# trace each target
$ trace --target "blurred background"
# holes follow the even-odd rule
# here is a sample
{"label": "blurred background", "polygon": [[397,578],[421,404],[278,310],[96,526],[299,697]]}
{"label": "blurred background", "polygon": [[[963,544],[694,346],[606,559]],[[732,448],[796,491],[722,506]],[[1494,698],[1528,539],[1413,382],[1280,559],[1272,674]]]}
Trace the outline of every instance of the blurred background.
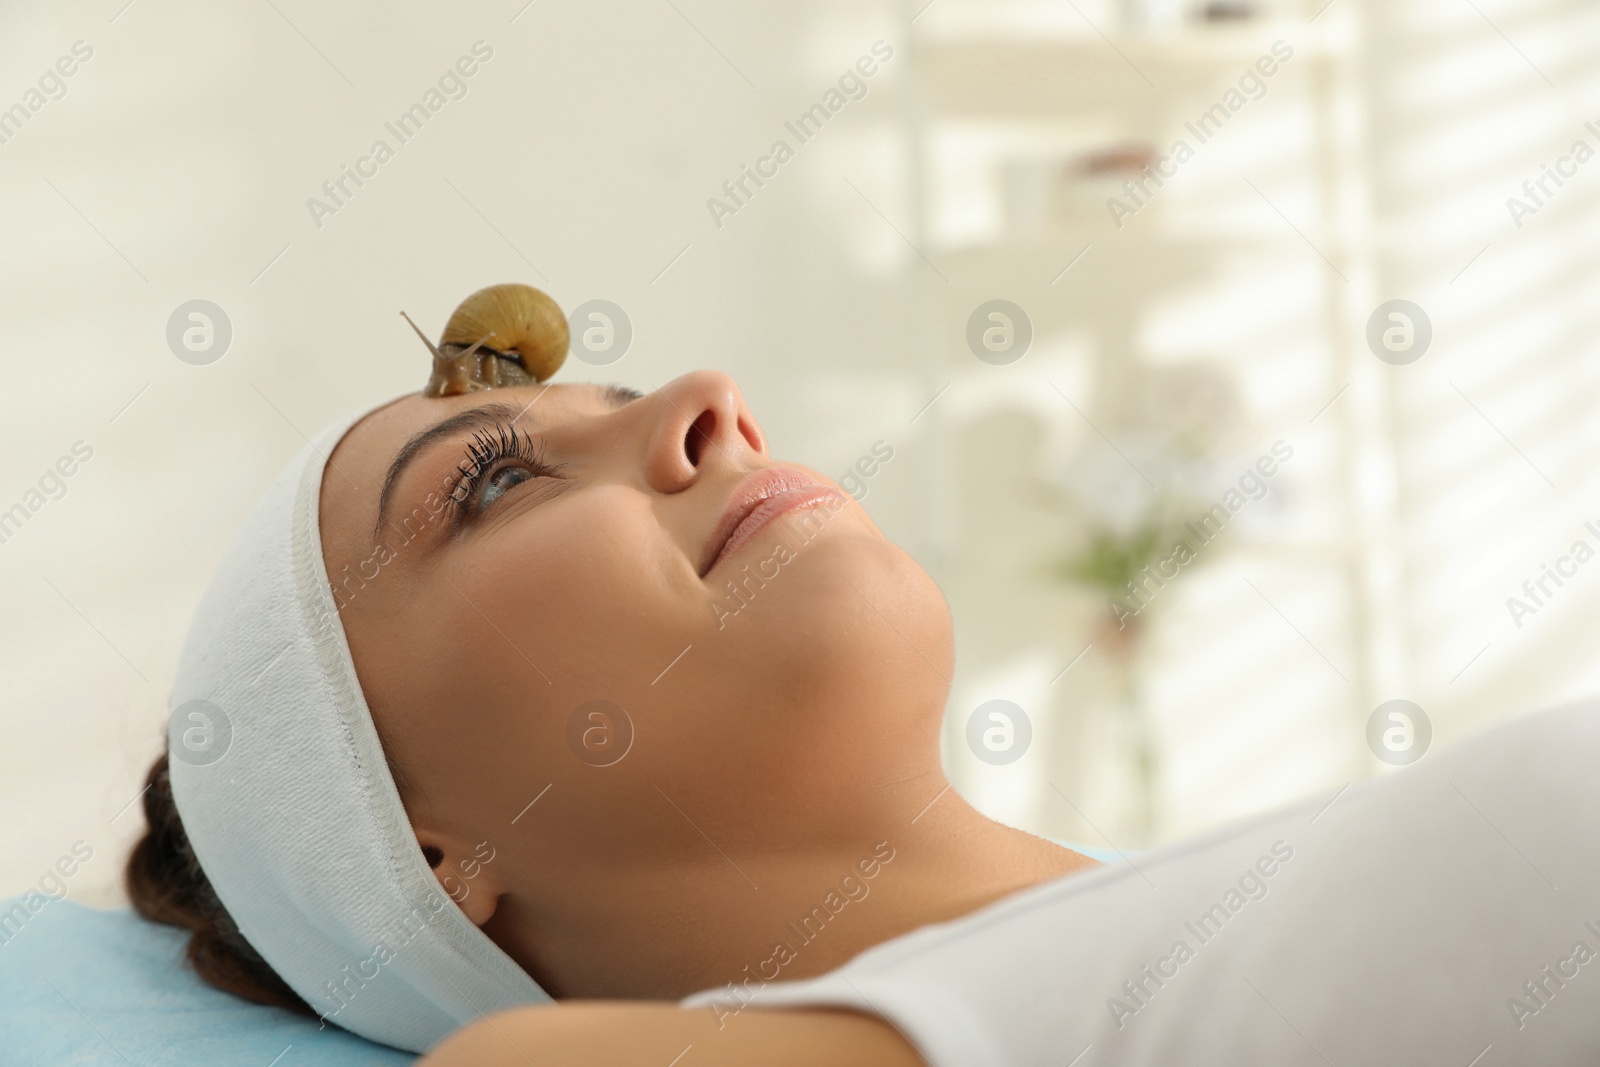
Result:
{"label": "blurred background", "polygon": [[[454,6],[69,0],[0,10],[0,630],[0,897],[26,889],[79,838],[96,850],[71,888],[79,900],[113,903],[145,768],[161,747],[168,687],[186,624],[217,557],[272,474],[328,421],[419,384],[425,363],[399,309],[434,333],[468,291],[511,279],[543,287],[567,309],[609,300],[632,328],[627,348],[568,360],[563,379],[617,380],[646,390],[692,368],[721,368],[738,379],[775,452],[846,479],[888,535],[910,549],[946,590],[956,620],[958,665],[946,722],[945,759],[957,788],[992,816],[1056,838],[1138,848],[1372,775],[1485,724],[1600,690],[1600,562],[1600,341],[1600,9],[1578,0],[930,0],[741,4],[712,0],[472,0]],[[1391,700],[1412,701],[1398,745],[1368,723]]]}

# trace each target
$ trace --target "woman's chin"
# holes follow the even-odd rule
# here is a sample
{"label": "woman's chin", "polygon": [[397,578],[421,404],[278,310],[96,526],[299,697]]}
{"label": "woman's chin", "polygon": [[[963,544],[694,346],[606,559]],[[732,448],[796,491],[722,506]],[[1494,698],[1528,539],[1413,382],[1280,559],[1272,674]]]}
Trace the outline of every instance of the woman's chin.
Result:
{"label": "woman's chin", "polygon": [[860,704],[862,686],[884,684],[897,691],[897,701],[925,687],[942,698],[954,663],[952,626],[946,598],[925,570],[908,554],[873,530],[839,524],[790,552],[787,560],[764,567],[742,564],[725,583],[722,596],[713,599],[709,643],[726,642],[736,670],[753,672],[768,684],[783,684],[796,693],[820,693],[849,686],[853,703]]}
{"label": "woman's chin", "polygon": [[[684,660],[697,684],[685,688],[689,674],[671,692],[675,704],[661,714],[674,732],[670,758],[648,768],[656,781],[677,783],[691,794],[713,788],[728,807],[760,796],[762,811],[816,812],[829,795],[854,804],[865,784],[899,779],[938,766],[938,738],[953,661],[953,638],[948,606],[934,581],[909,555],[874,532],[840,529],[812,542],[777,572],[720,605],[721,615],[693,645]],[[715,785],[707,780],[708,767],[715,767]]]}

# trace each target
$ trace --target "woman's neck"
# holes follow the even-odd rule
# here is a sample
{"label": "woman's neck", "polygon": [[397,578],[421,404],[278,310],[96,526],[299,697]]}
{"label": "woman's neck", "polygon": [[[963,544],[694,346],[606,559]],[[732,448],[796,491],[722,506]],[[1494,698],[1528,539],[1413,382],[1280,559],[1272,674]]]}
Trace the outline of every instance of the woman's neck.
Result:
{"label": "woman's neck", "polygon": [[880,789],[871,805],[872,817],[855,819],[848,837],[787,849],[770,840],[765,847],[711,851],[685,862],[603,872],[589,884],[575,883],[557,906],[542,915],[512,899],[484,929],[557,997],[675,999],[730,983],[750,990],[767,982],[811,977],[832,970],[866,949],[931,923],[953,920],[1030,886],[1099,865],[1095,860],[987,818],[971,807],[939,774]]}

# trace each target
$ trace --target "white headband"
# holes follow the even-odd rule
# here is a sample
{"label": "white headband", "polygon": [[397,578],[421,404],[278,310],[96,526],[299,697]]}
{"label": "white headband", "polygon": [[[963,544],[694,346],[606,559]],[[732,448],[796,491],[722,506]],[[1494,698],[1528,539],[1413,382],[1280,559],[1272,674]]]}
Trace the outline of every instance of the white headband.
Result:
{"label": "white headband", "polygon": [[421,1053],[467,1021],[510,1006],[551,1000],[529,976],[464,915],[441,887],[414,837],[359,683],[324,564],[318,518],[321,481],[327,456],[360,415],[342,419],[296,456],[256,507],[212,578],[189,630],[174,682],[169,737],[171,789],[188,838],[218,897],[251,945],[300,997],[333,1023],[375,1041]]}

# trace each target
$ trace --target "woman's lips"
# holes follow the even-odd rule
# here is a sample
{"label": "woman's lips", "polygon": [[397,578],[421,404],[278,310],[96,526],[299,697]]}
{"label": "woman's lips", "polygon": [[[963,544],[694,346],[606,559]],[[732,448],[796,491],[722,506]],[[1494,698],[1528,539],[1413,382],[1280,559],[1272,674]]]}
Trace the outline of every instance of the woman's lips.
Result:
{"label": "woman's lips", "polygon": [[793,468],[775,467],[752,472],[737,484],[706,545],[701,572],[702,578],[722,560],[735,552],[765,526],[783,514],[842,498],[836,490],[820,483],[812,476]]}

